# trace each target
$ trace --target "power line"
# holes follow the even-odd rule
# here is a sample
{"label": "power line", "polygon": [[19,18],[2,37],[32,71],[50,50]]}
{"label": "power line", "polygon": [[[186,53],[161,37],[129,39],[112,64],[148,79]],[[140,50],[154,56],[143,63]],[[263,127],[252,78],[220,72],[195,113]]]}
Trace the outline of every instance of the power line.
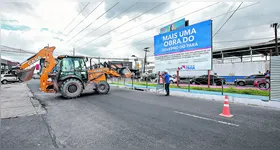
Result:
{"label": "power line", "polygon": [[[136,34],[130,36],[122,39],[120,40],[119,41],[119,42],[132,37],[143,33],[155,28],[163,25],[167,23],[169,23],[173,21],[178,19],[178,18],[182,18],[183,17],[187,15],[184,15],[182,16],[177,18],[173,20],[165,23],[163,24],[161,24],[157,26],[143,32],[140,32]],[[227,12],[216,16],[211,18],[212,19],[220,17],[235,11],[234,9],[233,11]],[[242,9],[250,7],[259,3],[260,2],[256,2],[256,3],[246,6],[245,6],[241,8],[236,9],[238,10],[242,10]],[[194,13],[202,10],[209,7],[210,6],[210,7],[216,4],[218,3],[216,3],[211,5],[210,5],[201,9],[198,10],[191,13],[190,14]],[[153,38],[154,37],[151,37],[147,39]],[[187,16],[188,15],[189,15],[188,13]]]}
{"label": "power line", "polygon": [[[143,32],[138,33],[131,36],[130,37],[137,35],[141,34],[142,33],[146,32],[150,30],[163,25],[169,23],[173,22],[174,20],[178,20],[180,18],[184,17],[184,16],[192,14],[203,10],[218,4],[219,3],[221,2],[216,2],[216,3],[209,5],[205,7],[199,9],[187,14],[185,14],[177,18],[172,20],[156,26],[156,27],[151,28]],[[81,46],[78,47],[82,47],[92,42],[97,39],[97,38]],[[110,31],[106,33],[101,36],[97,37],[99,38],[112,31],[111,29]],[[119,27],[123,25],[125,24],[123,24],[117,27],[117,28]],[[121,39],[120,41],[125,40],[123,39]],[[124,38],[126,39],[129,38],[128,36],[127,38]],[[117,29],[116,28],[114,29],[113,30]],[[152,36],[151,38],[153,38]]]}
{"label": "power line", "polygon": [[[138,27],[150,21],[160,17],[171,12],[184,6],[190,3],[191,2],[188,2],[184,4],[169,11],[162,14],[151,19],[147,21],[137,25]],[[131,28],[126,30],[120,33],[117,34],[120,35],[131,30],[132,29],[136,28],[134,27]],[[86,36],[89,35],[88,33]],[[85,37],[84,35],[83,39]]]}
{"label": "power line", "polygon": [[[80,15],[89,4],[91,2],[88,2],[79,13],[69,24],[65,27],[61,33],[62,35],[63,33],[74,20]],[[58,38],[60,35],[59,33],[59,35]]]}
{"label": "power line", "polygon": [[145,14],[162,5],[167,2],[163,2],[158,5],[156,5],[156,6],[141,14],[133,18],[126,22],[121,25],[120,25],[115,28],[111,30],[96,38],[92,40],[87,43],[86,43],[83,45],[78,47],[82,47],[96,40],[97,39],[101,38],[102,37],[108,33],[109,33],[117,29],[127,23],[132,21],[132,20],[136,19]]}
{"label": "power line", "polygon": [[[114,48],[114,50],[129,46],[130,45],[140,43],[146,40],[154,38],[154,36],[151,37],[147,38],[146,38],[142,40],[132,43],[128,44],[125,44],[122,46]],[[270,37],[271,38],[266,38],[252,39],[239,40],[229,41],[217,41],[212,43],[222,43],[231,42],[242,41],[246,41],[250,40],[248,41],[252,40],[250,41],[255,40],[270,39],[272,38]],[[236,30],[240,30],[242,29],[238,29]],[[246,29],[248,28],[243,28]],[[154,45],[150,46],[151,47]],[[111,51],[113,50],[108,50]],[[106,52],[108,52],[107,50]]]}
{"label": "power line", "polygon": [[[266,25],[270,25],[270,23],[266,23],[264,24],[260,24],[251,26],[251,25],[247,27],[234,30],[220,30],[224,32],[222,33],[229,33],[242,30],[247,29],[258,27]],[[271,22],[273,22],[272,20]]]}
{"label": "power line", "polygon": [[[123,46],[115,48],[113,49],[115,50],[120,48],[125,47],[129,45],[142,42],[142,41],[150,39],[154,37],[154,36],[147,38],[140,41],[135,42],[133,43],[127,44]],[[223,13],[219,15],[215,16],[209,19],[214,19],[225,15],[230,13],[234,11],[230,11],[230,12]],[[250,7],[259,3],[261,2],[256,2],[256,3],[249,5],[243,7],[238,9],[238,10],[242,10],[246,8]],[[192,13],[199,11],[200,11],[207,8],[217,4],[220,2],[213,4],[206,7],[200,9],[193,12]],[[184,15],[175,19],[173,20],[178,20],[176,19],[186,16]],[[161,24],[161,25],[157,25],[159,26],[154,27],[155,28],[162,25],[164,24]],[[107,52],[112,51],[114,50],[110,50],[108,51],[104,51]],[[170,22],[172,22],[171,20]],[[150,28],[149,30],[151,30]],[[239,28],[238,30],[240,30]],[[146,32],[145,30],[144,32]],[[140,32],[139,34],[141,34]]]}
{"label": "power line", "polygon": [[24,53],[35,54],[35,52],[33,52],[21,49],[9,47],[9,46],[0,45],[0,49],[2,49],[2,51],[9,52],[20,53]]}
{"label": "power line", "polygon": [[[141,34],[155,28],[171,22],[173,22],[173,21],[178,19],[179,18],[181,18],[187,15],[189,15],[198,11],[195,11],[189,14],[187,14],[177,18],[172,20],[172,21],[166,22],[155,27],[150,29],[143,32],[140,32],[136,34],[130,36],[120,40],[118,41],[121,41],[128,38],[133,37],[133,36]],[[234,11],[229,11],[231,12],[224,13],[220,15],[218,15],[214,17],[210,18],[212,19],[220,17],[230,13]],[[246,6],[243,7],[238,9],[239,10],[249,7],[250,7],[259,3],[260,2],[256,2],[256,3]],[[211,5],[208,6],[198,10],[199,11],[200,11],[207,8],[213,6]],[[220,2],[213,4],[214,5],[218,4]]]}
{"label": "power line", "polygon": [[219,3],[221,2],[217,2],[217,3],[212,4],[202,8],[194,11],[190,13],[184,15],[172,20],[161,24],[151,28],[143,32],[144,31],[140,32],[139,32],[130,36],[127,37],[120,40],[118,41],[121,41],[132,37],[146,32],[151,30],[157,27],[162,26],[168,23],[170,23],[176,20],[178,20],[178,19],[189,15],[203,10],[207,8],[211,7],[218,4]]}
{"label": "power line", "polygon": [[[251,4],[238,9],[239,11],[244,9],[255,5],[260,3],[261,2],[258,2]],[[230,13],[234,11],[229,11],[231,12],[228,12],[218,15],[214,17],[212,17],[212,19],[220,17]]]}
{"label": "power line", "polygon": [[74,27],[68,34],[69,35],[75,28],[76,30],[76,27],[82,23],[89,15],[90,17],[90,13],[91,15],[103,2],[103,1],[99,3],[87,16]]}
{"label": "power line", "polygon": [[[180,5],[180,6],[175,8],[160,15],[153,18],[142,23],[137,25],[138,27],[152,20],[156,20],[155,19],[167,14],[171,12],[184,6],[191,3],[192,2],[188,2],[182,5]],[[124,31],[120,33],[117,34],[120,35],[131,30],[131,29],[135,29],[135,27],[131,27],[133,28],[127,29]]]}
{"label": "power line", "polygon": [[242,1],[236,10],[235,8],[235,10],[231,15],[224,23],[218,30],[214,35],[213,37],[215,37],[223,27],[232,17],[235,13],[241,6],[243,3]]}
{"label": "power line", "polygon": [[[234,2],[227,11],[228,12],[230,12],[233,7],[234,7],[237,2]],[[226,18],[226,15],[223,15],[225,16],[221,19],[220,23],[221,22]]]}
{"label": "power line", "polygon": [[93,21],[84,28],[69,40],[65,43],[68,43],[70,41],[82,32],[86,29],[96,21],[108,12],[113,8],[119,4],[119,2],[118,2],[115,4],[107,10]]}
{"label": "power line", "polygon": [[81,38],[74,42],[74,44],[81,40],[95,31],[102,27],[110,22],[114,19],[116,18],[127,11],[133,7],[137,4],[139,3],[137,1],[136,3],[132,5],[119,14],[115,16],[106,22],[95,29],[93,30],[92,31]]}
{"label": "power line", "polygon": [[[212,43],[224,43],[239,42],[253,41],[260,40],[272,39],[275,37],[268,37],[266,38],[258,38],[250,39],[236,40],[222,41],[215,41]],[[148,40],[146,39],[139,41],[134,43],[128,44],[121,47],[114,48],[114,50],[119,49],[123,47],[126,47],[132,44],[138,44],[144,41],[144,40]],[[153,45],[151,47],[155,45],[153,43]],[[112,51],[111,49],[110,51]],[[108,52],[107,50],[106,52]]]}
{"label": "power line", "polygon": [[12,51],[4,49],[0,50],[3,52],[9,53],[13,53],[22,54],[20,55],[25,54],[35,54],[37,53],[29,52],[24,52],[16,51]]}
{"label": "power line", "polygon": [[268,39],[272,39],[275,37],[269,37],[265,38],[261,38],[249,39],[238,40],[224,41],[216,41],[212,43],[224,43],[237,42],[244,42],[249,41],[262,40]]}

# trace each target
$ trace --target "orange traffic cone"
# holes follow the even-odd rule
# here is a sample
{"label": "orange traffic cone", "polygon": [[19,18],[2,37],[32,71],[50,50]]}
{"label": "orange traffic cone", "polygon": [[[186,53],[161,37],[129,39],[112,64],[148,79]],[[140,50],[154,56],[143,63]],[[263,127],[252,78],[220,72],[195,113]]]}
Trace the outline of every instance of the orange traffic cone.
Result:
{"label": "orange traffic cone", "polygon": [[223,110],[221,114],[219,115],[222,116],[227,117],[231,117],[234,116],[230,114],[230,110],[228,98],[228,95],[225,96],[225,97]]}

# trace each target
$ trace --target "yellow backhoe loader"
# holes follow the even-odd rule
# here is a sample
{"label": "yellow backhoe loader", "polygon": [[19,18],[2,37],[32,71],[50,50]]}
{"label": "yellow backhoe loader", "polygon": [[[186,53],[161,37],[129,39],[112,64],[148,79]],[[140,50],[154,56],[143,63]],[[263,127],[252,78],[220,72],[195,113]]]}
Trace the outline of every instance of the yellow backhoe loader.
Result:
{"label": "yellow backhoe loader", "polygon": [[79,56],[73,56],[61,55],[54,59],[53,52],[56,47],[46,47],[42,49],[36,54],[28,59],[26,61],[19,65],[16,72],[19,79],[24,82],[30,80],[34,73],[35,67],[30,67],[34,64],[41,59],[45,59],[44,65],[42,71],[40,78],[40,90],[44,92],[51,93],[61,93],[63,97],[68,98],[74,98],[78,97],[82,93],[85,88],[91,88],[97,92],[101,94],[106,94],[110,91],[110,86],[107,82],[106,77],[108,76],[115,77],[119,77],[130,78],[132,75],[131,71],[126,67],[116,69],[111,67],[106,63],[96,68],[88,69],[86,65],[86,61],[88,61],[89,57]]}

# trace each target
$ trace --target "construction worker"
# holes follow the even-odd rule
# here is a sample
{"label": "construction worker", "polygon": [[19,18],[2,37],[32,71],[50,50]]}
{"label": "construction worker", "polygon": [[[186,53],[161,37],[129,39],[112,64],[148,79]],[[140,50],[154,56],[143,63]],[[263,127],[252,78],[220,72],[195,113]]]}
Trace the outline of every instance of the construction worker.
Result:
{"label": "construction worker", "polygon": [[169,96],[170,92],[169,86],[170,84],[170,80],[168,72],[168,70],[165,70],[163,76],[165,82],[165,86],[166,94],[165,96]]}

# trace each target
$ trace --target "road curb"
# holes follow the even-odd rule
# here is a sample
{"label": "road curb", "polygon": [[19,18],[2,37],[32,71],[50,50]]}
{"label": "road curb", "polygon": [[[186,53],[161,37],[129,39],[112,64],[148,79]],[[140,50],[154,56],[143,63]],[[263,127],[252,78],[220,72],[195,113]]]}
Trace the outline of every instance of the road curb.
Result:
{"label": "road curb", "polygon": [[[280,102],[274,101],[264,101],[260,99],[256,99],[242,98],[232,96],[228,96],[229,98],[229,102],[231,103],[247,105],[254,106],[259,106],[268,108],[279,109],[280,111]],[[223,102],[225,97],[225,95],[215,95],[205,94],[191,93],[176,91],[172,91],[172,95],[183,97],[197,98],[205,100],[218,101]],[[135,89],[130,86],[126,86],[116,85],[116,87],[130,90]],[[143,89],[144,92],[156,93],[156,89]]]}
{"label": "road curb", "polygon": [[45,114],[46,112],[46,111],[43,107],[39,101],[40,100],[37,100],[31,90],[27,85],[26,83],[25,85],[28,90],[28,96],[30,100],[31,104],[32,102],[33,107],[35,110],[35,111],[38,115]]}

